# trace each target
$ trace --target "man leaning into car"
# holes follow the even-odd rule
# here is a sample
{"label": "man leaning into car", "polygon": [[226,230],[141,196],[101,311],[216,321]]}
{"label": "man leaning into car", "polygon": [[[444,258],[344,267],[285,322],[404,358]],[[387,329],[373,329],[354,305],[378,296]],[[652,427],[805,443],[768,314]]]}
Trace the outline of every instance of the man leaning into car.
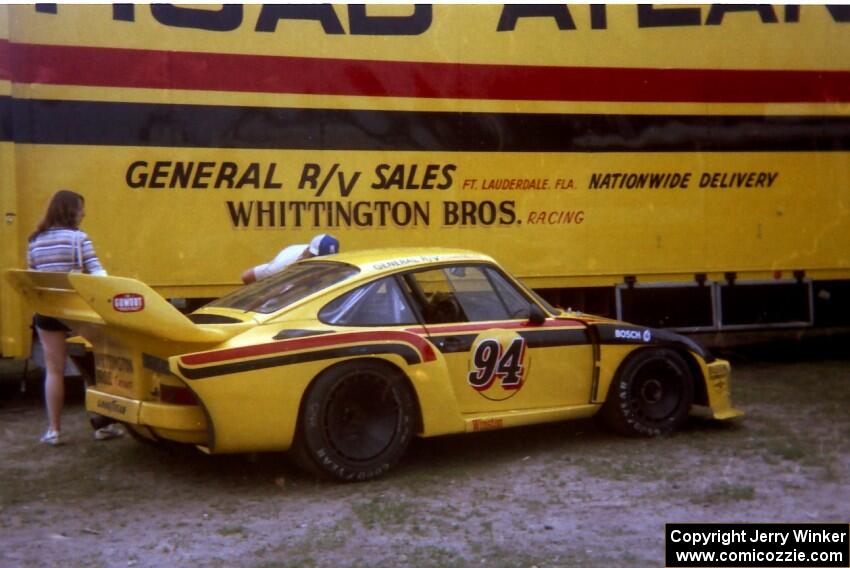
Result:
{"label": "man leaning into car", "polygon": [[273,260],[246,270],[240,275],[243,283],[248,284],[265,279],[274,274],[283,270],[290,265],[300,260],[327,255],[339,253],[339,241],[334,237],[327,234],[319,234],[314,237],[309,244],[297,244],[288,246],[281,250]]}

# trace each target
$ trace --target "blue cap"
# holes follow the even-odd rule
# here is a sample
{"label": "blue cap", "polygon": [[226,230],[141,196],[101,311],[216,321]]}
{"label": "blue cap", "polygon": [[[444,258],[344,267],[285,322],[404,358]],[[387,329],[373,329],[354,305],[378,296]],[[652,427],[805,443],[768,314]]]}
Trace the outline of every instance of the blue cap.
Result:
{"label": "blue cap", "polygon": [[322,256],[332,254],[339,252],[339,243],[337,239],[330,235],[326,234],[321,234],[314,237],[311,241],[309,247],[309,252],[315,256]]}

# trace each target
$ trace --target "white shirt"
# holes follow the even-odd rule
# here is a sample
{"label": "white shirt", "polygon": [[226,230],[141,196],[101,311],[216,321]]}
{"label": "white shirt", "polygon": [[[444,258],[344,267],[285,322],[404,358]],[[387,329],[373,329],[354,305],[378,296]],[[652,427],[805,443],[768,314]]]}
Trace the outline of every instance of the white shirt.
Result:
{"label": "white shirt", "polygon": [[287,247],[280,251],[276,257],[270,262],[254,267],[254,274],[257,281],[263,280],[284,269],[298,260],[308,248],[309,244],[296,244]]}

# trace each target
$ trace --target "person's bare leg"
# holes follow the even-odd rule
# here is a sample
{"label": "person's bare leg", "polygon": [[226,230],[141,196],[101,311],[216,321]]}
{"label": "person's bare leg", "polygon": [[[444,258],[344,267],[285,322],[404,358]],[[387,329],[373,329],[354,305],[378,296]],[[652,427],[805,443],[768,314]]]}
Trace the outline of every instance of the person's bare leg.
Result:
{"label": "person's bare leg", "polygon": [[66,333],[59,331],[48,331],[36,328],[43,348],[46,369],[45,384],[45,401],[49,425],[49,429],[57,432],[61,431],[61,416],[64,403],[64,372],[66,357]]}

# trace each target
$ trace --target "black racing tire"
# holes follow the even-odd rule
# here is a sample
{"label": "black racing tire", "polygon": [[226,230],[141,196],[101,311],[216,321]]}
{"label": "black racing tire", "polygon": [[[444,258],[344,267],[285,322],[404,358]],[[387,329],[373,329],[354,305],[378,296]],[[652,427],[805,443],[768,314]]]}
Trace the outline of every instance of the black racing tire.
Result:
{"label": "black racing tire", "polygon": [[299,466],[323,477],[343,481],[363,481],[379,477],[397,464],[409,445],[415,425],[415,405],[413,395],[401,372],[387,364],[371,360],[357,360],[332,367],[321,374],[310,386],[302,403],[296,435],[292,453]]}
{"label": "black racing tire", "polygon": [[667,348],[651,348],[641,350],[628,357],[619,368],[611,385],[601,415],[604,423],[610,428],[625,435],[650,437],[668,435],[677,430],[687,418],[693,399],[693,378],[688,364],[677,351]]}

